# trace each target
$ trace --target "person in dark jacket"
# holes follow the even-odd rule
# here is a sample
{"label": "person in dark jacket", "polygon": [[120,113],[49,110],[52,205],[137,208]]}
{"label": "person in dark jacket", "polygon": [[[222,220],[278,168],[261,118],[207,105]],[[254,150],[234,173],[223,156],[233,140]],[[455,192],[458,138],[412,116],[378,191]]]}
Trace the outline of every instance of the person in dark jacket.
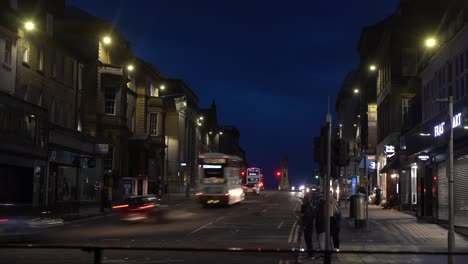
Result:
{"label": "person in dark jacket", "polygon": [[302,200],[301,213],[300,223],[301,227],[303,230],[304,239],[308,253],[308,257],[313,257],[313,245],[312,238],[314,226],[314,222],[316,214],[316,210],[315,206],[312,201],[310,195],[305,195]]}
{"label": "person in dark jacket", "polygon": [[317,206],[315,222],[315,226],[318,240],[319,244],[319,249],[321,250],[325,250],[325,221],[325,198],[322,196],[318,201]]}
{"label": "person in dark jacket", "polygon": [[330,217],[330,233],[333,243],[334,249],[335,251],[339,251],[340,243],[339,235],[340,231],[341,221],[341,211],[337,202],[334,198],[331,198],[334,212],[332,217]]}

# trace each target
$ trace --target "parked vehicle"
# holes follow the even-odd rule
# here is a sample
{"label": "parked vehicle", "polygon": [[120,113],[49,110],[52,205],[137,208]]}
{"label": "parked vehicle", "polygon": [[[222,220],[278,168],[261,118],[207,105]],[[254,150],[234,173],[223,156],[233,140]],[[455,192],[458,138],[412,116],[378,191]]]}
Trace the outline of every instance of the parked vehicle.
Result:
{"label": "parked vehicle", "polygon": [[161,201],[156,195],[142,195],[138,196],[132,196],[128,198],[121,204],[114,205],[112,208],[119,212],[120,220],[128,222],[158,221],[163,221],[168,210],[168,205],[161,205]]}

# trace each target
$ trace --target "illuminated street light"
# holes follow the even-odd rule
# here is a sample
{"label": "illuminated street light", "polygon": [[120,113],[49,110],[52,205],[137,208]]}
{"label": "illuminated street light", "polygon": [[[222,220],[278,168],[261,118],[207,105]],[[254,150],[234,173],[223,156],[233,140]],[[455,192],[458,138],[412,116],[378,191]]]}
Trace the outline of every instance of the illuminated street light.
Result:
{"label": "illuminated street light", "polygon": [[369,67],[369,69],[372,71],[374,71],[378,68],[374,65],[372,63]]}
{"label": "illuminated street light", "polygon": [[359,89],[355,88],[357,89],[354,89],[354,94],[358,94],[359,93]]}
{"label": "illuminated street light", "polygon": [[223,134],[222,130],[221,132],[219,132],[220,135],[224,135]]}
{"label": "illuminated street light", "polygon": [[134,70],[134,66],[130,64],[130,65],[127,66],[127,70],[131,72],[132,71]]}
{"label": "illuminated street light", "polygon": [[164,90],[165,88],[164,84],[163,86],[162,84],[160,87],[160,90]]}
{"label": "illuminated street light", "polygon": [[202,116],[201,115],[199,119],[202,120],[205,118]]}
{"label": "illuminated street light", "polygon": [[107,45],[111,43],[111,38],[109,36],[105,36],[104,38],[103,36],[103,43]]}
{"label": "illuminated street light", "polygon": [[35,25],[32,21],[29,21],[25,22],[24,26],[26,30],[31,31],[35,29]]}
{"label": "illuminated street light", "polygon": [[425,46],[429,48],[432,48],[436,46],[437,42],[435,38],[431,37],[430,37],[426,39],[425,42]]}

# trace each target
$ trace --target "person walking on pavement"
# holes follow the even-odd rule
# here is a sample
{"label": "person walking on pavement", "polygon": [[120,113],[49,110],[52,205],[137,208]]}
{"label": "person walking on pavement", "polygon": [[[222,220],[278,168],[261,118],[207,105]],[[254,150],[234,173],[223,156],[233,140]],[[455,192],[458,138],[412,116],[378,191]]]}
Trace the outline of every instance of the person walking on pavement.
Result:
{"label": "person walking on pavement", "polygon": [[313,255],[313,245],[312,238],[314,226],[314,222],[316,214],[316,210],[315,206],[312,202],[311,196],[307,194],[302,198],[301,215],[299,219],[299,223],[303,231],[304,237],[304,241],[305,241],[308,254],[307,257],[312,259]]}
{"label": "person walking on pavement", "polygon": [[325,250],[325,199],[322,195],[318,201],[317,205],[315,222],[315,226],[318,240],[319,244],[319,250]]}
{"label": "person walking on pavement", "polygon": [[333,243],[334,250],[338,252],[339,251],[340,243],[339,232],[340,234],[341,216],[341,211],[339,207],[338,203],[334,197],[331,197],[332,202],[331,206],[333,206],[333,216],[330,217],[330,233]]}

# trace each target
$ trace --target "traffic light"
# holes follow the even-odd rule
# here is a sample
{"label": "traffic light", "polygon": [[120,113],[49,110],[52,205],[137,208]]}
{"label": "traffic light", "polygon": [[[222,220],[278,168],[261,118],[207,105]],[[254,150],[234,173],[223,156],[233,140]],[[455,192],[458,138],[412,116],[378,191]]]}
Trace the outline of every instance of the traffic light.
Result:
{"label": "traffic light", "polygon": [[318,179],[320,174],[320,169],[314,169],[314,175],[315,179]]}
{"label": "traffic light", "polygon": [[339,139],[334,141],[332,149],[332,158],[334,162],[335,165],[340,166],[347,166],[349,162],[348,143],[345,139]]}

